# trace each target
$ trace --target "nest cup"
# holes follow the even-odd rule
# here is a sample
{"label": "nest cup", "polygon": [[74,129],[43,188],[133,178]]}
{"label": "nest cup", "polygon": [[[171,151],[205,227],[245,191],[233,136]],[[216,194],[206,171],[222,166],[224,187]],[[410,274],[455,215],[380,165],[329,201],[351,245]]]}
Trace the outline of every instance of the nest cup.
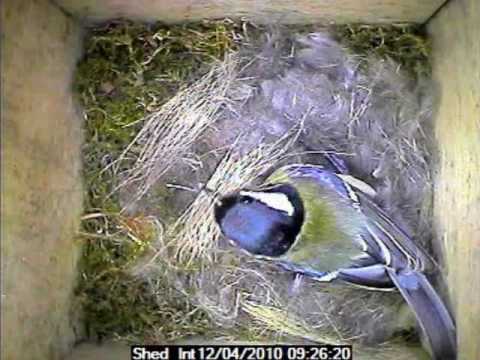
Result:
{"label": "nest cup", "polygon": [[[276,167],[291,162],[322,163],[325,154],[334,153],[344,158],[355,175],[368,180],[376,187],[385,208],[427,246],[431,238],[431,177],[429,167],[432,140],[427,135],[432,113],[432,89],[427,77],[428,64],[424,47],[419,47],[419,60],[404,66],[411,59],[382,57],[370,47],[368,52],[353,51],[353,37],[368,31],[372,37],[381,36],[378,28],[365,27],[337,28],[262,27],[238,23],[211,23],[209,31],[229,28],[230,50],[182,79],[170,96],[144,107],[145,116],[132,124],[136,130],[130,142],[100,170],[101,176],[108,175],[111,190],[106,197],[118,202],[120,223],[125,235],[144,245],[129,262],[118,264],[129,276],[125,284],[136,284],[133,299],[143,292],[148,299],[142,312],[155,314],[149,322],[130,329],[91,323],[93,330],[106,337],[117,336],[159,342],[202,333],[208,339],[236,340],[355,343],[359,354],[378,356],[398,352],[399,345],[392,345],[406,334],[415,339],[415,323],[399,295],[358,290],[342,284],[323,286],[307,279],[301,281],[270,264],[246,256],[226,243],[214,222],[211,196],[202,187],[221,195],[245,186],[258,185]],[[417,39],[413,27],[391,27],[389,42],[395,42],[405,36]],[[165,30],[152,27],[149,32],[134,28],[136,37],[159,39]],[[146,234],[123,226],[133,218],[152,227]],[[148,67],[156,62],[147,51],[143,72],[158,74],[159,70]],[[106,27],[113,39],[132,24]],[[159,324],[173,311],[179,315],[167,329]],[[389,343],[376,352],[368,346],[385,342]],[[167,80],[157,75],[154,79],[151,94],[159,82]],[[125,76],[136,76],[128,66]],[[84,290],[89,295],[92,284],[87,283]],[[94,246],[85,258],[95,256]],[[186,312],[198,314],[184,320]],[[92,316],[100,311],[92,306]],[[183,36],[191,34],[186,27]],[[138,282],[146,285],[138,290]]]}

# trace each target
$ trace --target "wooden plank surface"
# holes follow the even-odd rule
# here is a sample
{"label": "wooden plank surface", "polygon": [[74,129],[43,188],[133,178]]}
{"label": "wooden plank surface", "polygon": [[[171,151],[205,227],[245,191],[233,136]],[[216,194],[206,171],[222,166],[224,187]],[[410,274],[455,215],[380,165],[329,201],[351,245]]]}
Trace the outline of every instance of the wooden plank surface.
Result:
{"label": "wooden plank surface", "polygon": [[2,61],[1,78],[2,82],[1,165],[2,186],[1,217],[1,252],[2,256],[1,305],[2,309],[1,326],[2,346],[1,359],[12,360],[61,359],[75,340],[71,325],[71,298],[77,277],[76,264],[79,249],[74,240],[79,223],[82,205],[81,170],[81,120],[74,109],[70,87],[73,72],[81,41],[81,31],[77,25],[47,0],[7,0],[2,2]]}
{"label": "wooden plank surface", "polygon": [[329,21],[340,23],[354,22],[375,23],[408,22],[424,22],[446,1],[443,0],[336,0],[182,0],[54,0],[66,11],[79,17],[86,17],[92,20],[102,20],[121,17],[144,20],[161,20],[167,22],[192,21],[207,18],[239,17],[245,16],[261,23],[266,22],[278,21],[284,23],[311,23]]}
{"label": "wooden plank surface", "polygon": [[480,323],[480,2],[476,0],[451,0],[429,24],[429,30],[433,38],[433,62],[434,76],[440,87],[440,102],[436,122],[436,135],[440,149],[440,162],[436,181],[435,198],[435,215],[438,233],[442,240],[447,260],[448,280],[451,296],[456,313],[460,354],[459,359],[480,359],[480,343],[479,339]]}

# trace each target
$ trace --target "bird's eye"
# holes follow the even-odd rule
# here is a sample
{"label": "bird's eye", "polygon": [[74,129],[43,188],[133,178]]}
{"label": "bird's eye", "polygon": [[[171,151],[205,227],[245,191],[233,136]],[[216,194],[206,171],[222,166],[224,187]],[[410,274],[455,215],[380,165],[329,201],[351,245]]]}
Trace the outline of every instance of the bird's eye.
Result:
{"label": "bird's eye", "polygon": [[241,202],[245,204],[249,204],[254,200],[249,197],[246,197],[246,196],[242,198],[241,201]]}

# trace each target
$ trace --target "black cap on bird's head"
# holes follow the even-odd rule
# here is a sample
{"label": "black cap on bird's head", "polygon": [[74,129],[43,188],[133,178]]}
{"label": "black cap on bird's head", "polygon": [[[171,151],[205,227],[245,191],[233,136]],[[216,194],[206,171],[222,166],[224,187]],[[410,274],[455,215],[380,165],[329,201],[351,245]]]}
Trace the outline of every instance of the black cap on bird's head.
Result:
{"label": "black cap on bird's head", "polygon": [[261,191],[254,191],[242,190],[226,196],[220,199],[215,206],[215,218],[220,227],[223,234],[241,248],[252,254],[270,257],[280,257],[290,249],[299,233],[304,219],[304,208],[300,196],[295,188],[288,184],[280,184]]}

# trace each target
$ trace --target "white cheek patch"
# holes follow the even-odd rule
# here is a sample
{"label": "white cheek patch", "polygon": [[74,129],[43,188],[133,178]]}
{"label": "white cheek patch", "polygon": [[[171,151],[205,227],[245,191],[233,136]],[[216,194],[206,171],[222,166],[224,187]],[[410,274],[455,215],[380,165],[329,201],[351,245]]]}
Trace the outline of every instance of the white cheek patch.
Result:
{"label": "white cheek patch", "polygon": [[284,212],[288,214],[288,216],[293,216],[294,212],[294,207],[286,195],[282,193],[277,193],[255,192],[241,191],[240,195],[244,196],[248,196],[260,202],[273,209],[279,210]]}

